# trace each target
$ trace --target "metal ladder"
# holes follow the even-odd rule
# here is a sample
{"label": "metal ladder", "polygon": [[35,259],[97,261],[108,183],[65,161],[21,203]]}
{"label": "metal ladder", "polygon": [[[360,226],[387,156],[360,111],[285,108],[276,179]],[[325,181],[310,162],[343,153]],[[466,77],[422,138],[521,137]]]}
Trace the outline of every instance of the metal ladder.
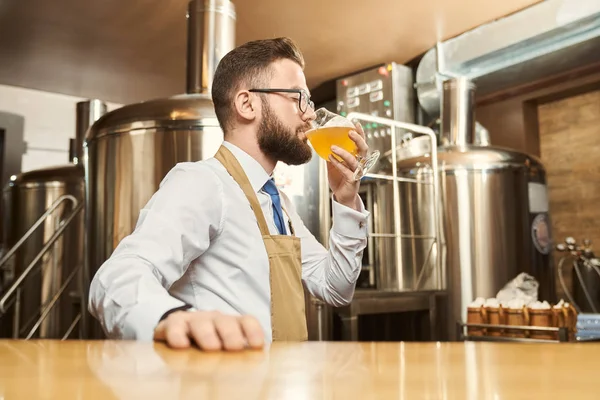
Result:
{"label": "metal ladder", "polygon": [[[59,222],[56,230],[40,251],[4,293],[0,299],[0,319],[7,313],[11,306],[15,305],[14,310],[12,335],[14,339],[18,339],[21,330],[20,323],[20,290],[21,286],[25,280],[31,273],[42,258],[52,247],[70,225],[77,215],[83,210],[84,202],[79,202],[73,195],[61,195],[29,229],[12,248],[9,249],[0,261],[0,270],[4,269],[6,264],[16,252],[36,230],[63,202],[70,201],[73,207],[68,217]],[[31,339],[46,318],[50,313],[68,286],[82,269],[82,265],[77,265],[58,290],[52,297],[48,304],[41,306],[39,317],[30,330],[25,339]],[[67,339],[71,334],[81,319],[83,311],[80,311],[76,316],[63,336],[61,340]],[[80,298],[83,302],[83,288],[81,288]]]}

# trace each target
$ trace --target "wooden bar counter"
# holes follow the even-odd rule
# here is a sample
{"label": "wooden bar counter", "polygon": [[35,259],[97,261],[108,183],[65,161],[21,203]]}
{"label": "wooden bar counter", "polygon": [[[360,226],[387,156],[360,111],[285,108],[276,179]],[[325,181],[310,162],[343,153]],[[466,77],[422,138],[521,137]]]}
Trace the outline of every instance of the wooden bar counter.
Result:
{"label": "wooden bar counter", "polygon": [[264,350],[235,353],[205,353],[195,349],[174,351],[161,344],[118,341],[22,341],[0,340],[0,399],[253,399],[492,399],[600,399],[600,344],[537,344],[468,342],[464,343],[402,343],[308,342],[297,344],[275,344]]}

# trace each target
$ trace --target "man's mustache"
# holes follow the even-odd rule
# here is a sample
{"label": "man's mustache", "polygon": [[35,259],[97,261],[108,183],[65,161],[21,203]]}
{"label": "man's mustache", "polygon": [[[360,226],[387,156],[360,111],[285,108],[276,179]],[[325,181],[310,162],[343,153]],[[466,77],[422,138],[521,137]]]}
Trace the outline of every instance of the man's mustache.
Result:
{"label": "man's mustache", "polygon": [[312,129],[312,125],[309,123],[307,124],[300,126],[302,127],[297,128],[297,132],[305,132],[311,129]]}

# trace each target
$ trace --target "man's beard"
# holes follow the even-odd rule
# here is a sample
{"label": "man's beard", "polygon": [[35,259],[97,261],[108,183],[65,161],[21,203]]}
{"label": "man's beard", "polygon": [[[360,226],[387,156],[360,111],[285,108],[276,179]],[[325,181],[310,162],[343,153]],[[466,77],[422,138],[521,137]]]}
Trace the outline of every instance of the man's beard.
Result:
{"label": "man's beard", "polygon": [[298,132],[306,132],[310,127],[309,123],[299,127],[294,131],[287,127],[275,116],[267,102],[263,102],[263,117],[258,130],[258,143],[261,150],[266,156],[289,165],[301,165],[311,160],[312,156],[312,149],[307,142],[298,137]]}

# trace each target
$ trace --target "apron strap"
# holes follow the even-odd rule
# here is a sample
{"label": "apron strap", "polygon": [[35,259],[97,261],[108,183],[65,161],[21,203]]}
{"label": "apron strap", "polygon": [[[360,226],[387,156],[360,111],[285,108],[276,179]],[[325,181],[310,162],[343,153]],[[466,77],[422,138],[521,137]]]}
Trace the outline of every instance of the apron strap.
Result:
{"label": "apron strap", "polygon": [[250,203],[250,205],[256,216],[260,231],[263,236],[271,235],[270,234],[266,221],[255,192],[241,166],[233,154],[225,146],[221,145],[215,156],[216,159],[223,164],[226,169],[241,188]]}

